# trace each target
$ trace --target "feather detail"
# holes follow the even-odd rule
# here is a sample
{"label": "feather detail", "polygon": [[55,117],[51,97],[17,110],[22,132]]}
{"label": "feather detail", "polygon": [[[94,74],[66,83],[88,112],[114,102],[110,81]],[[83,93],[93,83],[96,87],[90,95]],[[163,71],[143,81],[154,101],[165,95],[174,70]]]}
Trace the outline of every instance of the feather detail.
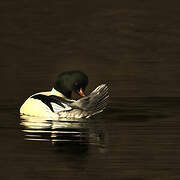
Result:
{"label": "feather detail", "polygon": [[53,102],[51,104],[53,109],[55,113],[62,111],[68,111],[72,109],[71,107],[63,103],[62,104],[63,106],[60,105]]}
{"label": "feather detail", "polygon": [[72,103],[73,107],[77,107],[82,110],[86,112],[89,116],[96,114],[103,111],[107,105],[107,100],[109,96],[108,93],[108,88],[106,84],[101,84],[103,85],[98,86],[94,91],[87,96],[80,99]]}

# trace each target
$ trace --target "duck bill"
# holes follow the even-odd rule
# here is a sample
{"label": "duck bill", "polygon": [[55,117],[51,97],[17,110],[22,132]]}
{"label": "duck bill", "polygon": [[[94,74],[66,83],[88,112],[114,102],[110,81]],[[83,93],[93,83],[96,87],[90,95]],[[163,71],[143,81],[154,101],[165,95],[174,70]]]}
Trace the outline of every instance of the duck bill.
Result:
{"label": "duck bill", "polygon": [[78,92],[83,98],[85,95],[85,94],[81,88],[80,89]]}

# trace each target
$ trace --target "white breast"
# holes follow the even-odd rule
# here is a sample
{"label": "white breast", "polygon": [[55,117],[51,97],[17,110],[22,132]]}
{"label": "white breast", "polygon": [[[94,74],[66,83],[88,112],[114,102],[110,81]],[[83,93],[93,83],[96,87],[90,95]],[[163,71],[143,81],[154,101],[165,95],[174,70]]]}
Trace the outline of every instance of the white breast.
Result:
{"label": "white breast", "polygon": [[67,105],[68,104],[62,103],[63,106],[61,106],[57,104],[52,102],[51,104],[54,111],[54,112],[44,103],[41,100],[32,98],[32,96],[40,94],[47,95],[47,96],[52,95],[54,91],[53,90],[51,91],[37,93],[29,97],[24,103],[21,107],[20,110],[20,114],[39,117],[60,118],[59,117],[58,112],[63,112],[71,110],[72,108]]}
{"label": "white breast", "polygon": [[52,112],[49,107],[40,100],[31,98],[28,98],[21,107],[20,110],[20,114],[23,114],[31,116],[46,117],[57,118],[58,116],[57,114]]}

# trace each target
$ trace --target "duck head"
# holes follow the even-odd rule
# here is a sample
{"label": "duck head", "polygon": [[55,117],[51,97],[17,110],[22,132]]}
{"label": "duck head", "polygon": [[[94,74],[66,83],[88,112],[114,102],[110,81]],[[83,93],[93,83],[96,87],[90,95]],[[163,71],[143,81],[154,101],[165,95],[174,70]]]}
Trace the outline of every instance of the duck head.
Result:
{"label": "duck head", "polygon": [[72,92],[74,92],[82,96],[85,96],[85,92],[84,94],[85,89],[88,84],[88,79],[87,75],[80,71],[67,71],[69,72],[64,72],[58,75],[58,76],[55,82],[54,89],[58,91],[64,95],[65,97],[70,98],[71,98]]}

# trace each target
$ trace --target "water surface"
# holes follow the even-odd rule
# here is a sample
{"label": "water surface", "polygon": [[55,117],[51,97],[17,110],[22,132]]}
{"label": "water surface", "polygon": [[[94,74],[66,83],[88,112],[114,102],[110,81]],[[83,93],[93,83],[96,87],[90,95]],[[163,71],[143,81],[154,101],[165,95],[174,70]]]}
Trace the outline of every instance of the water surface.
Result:
{"label": "water surface", "polygon": [[[14,109],[8,108],[1,111],[4,121],[1,122],[1,161],[3,165],[1,175],[4,179],[8,178],[10,179],[14,177],[18,179],[55,179],[59,178],[68,179],[90,179],[98,177],[102,179],[174,179],[180,176],[179,172],[180,124],[179,119],[180,117],[179,112],[180,102],[180,98],[116,98],[108,109],[103,113],[98,115],[92,119],[81,121],[74,121],[70,122],[64,121],[55,122],[48,120],[40,123],[34,122],[20,120],[18,115]],[[21,126],[19,122],[24,122]]]}

